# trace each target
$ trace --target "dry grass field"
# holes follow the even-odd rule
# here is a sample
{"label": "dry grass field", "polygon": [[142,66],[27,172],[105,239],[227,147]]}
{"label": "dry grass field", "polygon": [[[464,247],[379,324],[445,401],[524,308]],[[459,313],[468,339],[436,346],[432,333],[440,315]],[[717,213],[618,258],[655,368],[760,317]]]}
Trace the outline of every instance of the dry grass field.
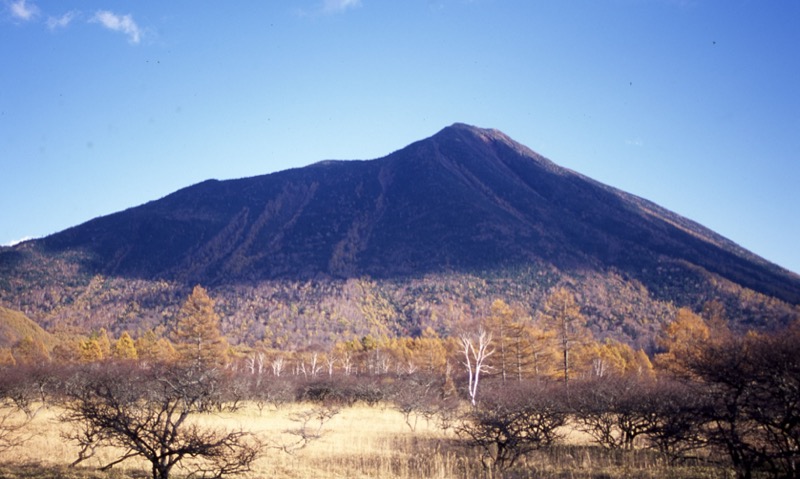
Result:
{"label": "dry grass field", "polygon": [[[400,413],[387,407],[358,406],[344,409],[323,425],[322,435],[303,448],[289,452],[279,449],[296,441],[298,436],[285,432],[299,427],[299,423],[290,418],[296,413],[313,409],[313,405],[294,404],[278,409],[260,411],[252,405],[235,412],[204,415],[199,419],[207,426],[231,429],[241,428],[256,433],[268,443],[268,448],[246,477],[286,479],[315,478],[339,478],[356,479],[379,478],[415,479],[422,478],[472,478],[491,477],[483,468],[475,453],[457,444],[455,436],[420,418],[413,432]],[[725,471],[699,466],[673,466],[652,453],[641,451],[611,453],[590,445],[579,433],[571,432],[566,437],[565,444],[534,454],[504,477],[518,478],[565,478],[585,479],[638,478],[726,478]],[[78,447],[62,438],[64,425],[58,421],[58,410],[51,408],[41,410],[29,426],[30,437],[24,444],[0,454],[0,478],[129,479],[149,477],[148,464],[143,461],[127,461],[106,472],[98,471],[99,467],[114,458],[115,451],[106,449],[74,468],[68,465],[77,458]],[[181,477],[182,472],[179,468],[175,475]]]}

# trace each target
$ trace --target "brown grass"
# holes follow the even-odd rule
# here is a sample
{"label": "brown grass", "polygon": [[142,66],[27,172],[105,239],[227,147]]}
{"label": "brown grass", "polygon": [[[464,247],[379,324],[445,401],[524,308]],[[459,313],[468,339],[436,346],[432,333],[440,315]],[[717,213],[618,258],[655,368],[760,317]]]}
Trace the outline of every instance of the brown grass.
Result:
{"label": "brown grass", "polygon": [[[474,453],[458,445],[452,435],[421,419],[414,432],[405,423],[402,414],[387,408],[359,406],[343,410],[325,425],[323,437],[290,454],[275,448],[268,449],[247,477],[286,479],[317,478],[346,478],[350,479],[385,478],[407,479],[428,478],[474,478],[487,477]],[[505,477],[510,478],[595,479],[634,478],[706,478],[713,479],[725,477],[724,471],[699,465],[675,467],[670,465],[657,455],[646,451],[612,453],[586,444],[580,435],[572,434],[568,445],[558,446],[532,455]],[[77,456],[77,448],[62,439],[60,434],[65,426],[58,421],[58,411],[50,407],[41,411],[30,425],[33,436],[23,445],[0,454],[0,478],[133,479],[148,478],[148,465],[143,461],[131,461],[116,466],[110,472],[101,472],[96,469],[114,457],[114,451],[105,450],[76,468],[67,467]],[[309,405],[292,405],[281,409],[260,412],[254,407],[248,407],[234,413],[206,415],[199,419],[205,426],[232,429],[241,428],[255,432],[273,446],[289,444],[296,438],[285,431],[299,426],[289,418],[291,413],[314,407]]]}

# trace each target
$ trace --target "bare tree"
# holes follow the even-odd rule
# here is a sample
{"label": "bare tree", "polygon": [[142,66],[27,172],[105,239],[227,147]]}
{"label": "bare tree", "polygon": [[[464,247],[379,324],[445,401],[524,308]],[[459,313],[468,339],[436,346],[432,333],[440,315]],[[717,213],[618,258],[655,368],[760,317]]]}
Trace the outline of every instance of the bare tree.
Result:
{"label": "bare tree", "polygon": [[699,352],[683,360],[689,372],[700,384],[709,404],[700,411],[700,420],[704,426],[703,431],[708,444],[729,456],[738,477],[748,479],[759,473],[766,472],[775,477],[800,479],[800,356],[800,323],[787,330],[771,334],[749,334],[743,337],[730,336],[703,345]]}
{"label": "bare tree", "polygon": [[25,434],[25,429],[31,418],[18,409],[14,403],[3,398],[0,402],[0,452],[4,451],[23,444],[31,437]]}
{"label": "bare tree", "polygon": [[38,366],[31,366],[25,365],[0,369],[0,451],[4,451],[23,444],[32,436],[26,432],[26,427],[36,414],[38,410],[36,406],[38,401],[44,401],[44,393],[43,384],[47,381]]}
{"label": "bare tree", "polygon": [[610,375],[579,383],[576,389],[571,396],[571,402],[578,428],[590,435],[601,446],[610,449],[633,449],[637,439],[652,430],[657,420],[657,415],[651,406],[652,402],[649,396],[655,392],[650,380],[633,375],[619,376]]}
{"label": "bare tree", "polygon": [[272,360],[271,365],[272,371],[274,376],[280,377],[286,366],[284,358],[280,356],[277,356]]}
{"label": "bare tree", "polygon": [[[102,368],[85,368],[78,371],[71,378],[65,392],[62,420],[76,425],[75,432],[66,436],[83,448],[76,464],[90,456],[95,447],[113,446],[121,448],[120,456],[100,468],[106,470],[130,458],[141,457],[150,462],[152,479],[168,479],[174,466],[181,464],[189,470],[191,476],[205,478],[219,478],[248,471],[262,449],[260,442],[249,432],[216,430],[201,427],[191,418],[199,413],[208,412],[218,400],[214,397],[219,391],[215,373],[195,366],[184,368],[154,366],[149,369],[133,368],[120,365],[106,365]],[[190,466],[181,461],[189,458],[193,459]]]}
{"label": "bare tree", "polygon": [[417,423],[419,418],[431,419],[437,416],[443,403],[443,396],[440,381],[436,376],[421,374],[417,376],[408,376],[395,382],[390,397],[393,408],[403,415],[406,423],[412,431],[416,430]]}
{"label": "bare tree", "polygon": [[485,468],[501,474],[512,467],[519,459],[532,451],[549,446],[561,439],[558,429],[565,424],[569,414],[561,397],[561,391],[523,383],[505,384],[489,399],[482,399],[478,408],[472,408],[455,427],[456,432],[468,446],[476,447],[480,451],[482,462]]}
{"label": "bare tree", "polygon": [[646,437],[649,447],[657,450],[668,458],[673,463],[686,458],[689,454],[701,449],[707,445],[704,436],[704,425],[703,412],[708,407],[710,400],[700,384],[674,380],[667,378],[661,378],[652,384],[652,388],[647,397],[643,398],[654,417],[654,422],[646,433]]}
{"label": "bare tree", "polygon": [[298,424],[298,427],[286,430],[283,432],[294,437],[294,441],[289,443],[273,445],[275,447],[290,454],[307,446],[309,443],[322,437],[325,431],[323,429],[324,425],[340,412],[338,407],[330,405],[324,405],[315,408],[294,413],[290,415],[289,419]]}
{"label": "bare tree", "polygon": [[462,334],[460,338],[463,348],[464,360],[463,364],[466,366],[468,373],[468,392],[472,405],[475,406],[480,376],[488,367],[485,362],[495,351],[490,347],[492,340],[492,335],[486,332],[484,328],[480,327],[476,335]]}

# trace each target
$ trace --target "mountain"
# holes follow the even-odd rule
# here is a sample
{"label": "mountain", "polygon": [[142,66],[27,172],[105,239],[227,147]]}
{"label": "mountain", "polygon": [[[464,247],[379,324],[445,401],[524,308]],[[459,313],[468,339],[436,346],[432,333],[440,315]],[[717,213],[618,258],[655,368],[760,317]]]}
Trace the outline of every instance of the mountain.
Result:
{"label": "mountain", "polygon": [[[483,292],[510,296],[532,310],[549,285],[567,281],[581,294],[586,310],[604,316],[606,331],[630,308],[598,305],[623,290],[648,305],[635,315],[660,314],[674,306],[686,305],[699,310],[707,300],[722,298],[729,314],[744,323],[784,322],[796,316],[800,297],[800,277],[751,253],[705,227],[647,201],[561,167],[497,131],[457,123],[385,157],[369,161],[327,161],[263,176],[224,181],[211,180],[182,189],[162,199],[94,220],[53,235],[0,251],[0,298],[9,305],[25,305],[30,315],[49,327],[79,299],[117,311],[139,294],[152,320],[154,308],[173,306],[189,286],[199,283],[220,292],[234,317],[232,306],[259,289],[280,304],[293,301],[318,310],[321,296],[331,303],[350,302],[351,309],[363,310],[364,293],[343,293],[351,284],[368,280],[371,291],[386,302],[387,331],[416,330],[425,321],[404,309],[413,294],[408,285],[423,285],[417,297],[441,302],[435,291],[443,284],[489,284]],[[126,320],[109,319],[103,325],[113,328],[137,324],[129,311]],[[475,308],[469,294],[454,294],[452,301]],[[103,293],[98,283],[114,282],[120,294]],[[312,299],[292,290],[305,283],[313,292]],[[531,288],[534,292],[513,294],[513,290]],[[154,297],[144,294],[160,284]],[[330,306],[341,315],[347,314],[340,306]],[[41,291],[38,301],[31,293]]]}

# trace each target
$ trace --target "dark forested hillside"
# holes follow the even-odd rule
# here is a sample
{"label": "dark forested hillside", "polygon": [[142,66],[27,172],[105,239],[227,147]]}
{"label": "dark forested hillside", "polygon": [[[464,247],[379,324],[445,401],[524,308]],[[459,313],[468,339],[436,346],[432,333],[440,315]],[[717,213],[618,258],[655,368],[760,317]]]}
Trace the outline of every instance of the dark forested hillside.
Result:
{"label": "dark forested hillside", "polygon": [[652,336],[655,326],[680,305],[700,310],[707,301],[719,299],[731,321],[762,327],[796,318],[800,301],[800,277],[762,259],[700,225],[649,202],[560,167],[497,131],[456,124],[380,159],[369,161],[328,161],[263,176],[225,181],[210,180],[181,190],[159,200],[87,222],[51,236],[0,250],[0,300],[4,306],[21,309],[45,327],[120,328],[150,327],[164,320],[194,283],[208,286],[226,311],[228,335],[248,342],[280,335],[299,341],[327,340],[334,336],[369,332],[408,333],[432,325],[446,332],[459,315],[480,314],[493,297],[503,297],[534,313],[544,293],[555,284],[570,284],[598,330],[633,341]]}

